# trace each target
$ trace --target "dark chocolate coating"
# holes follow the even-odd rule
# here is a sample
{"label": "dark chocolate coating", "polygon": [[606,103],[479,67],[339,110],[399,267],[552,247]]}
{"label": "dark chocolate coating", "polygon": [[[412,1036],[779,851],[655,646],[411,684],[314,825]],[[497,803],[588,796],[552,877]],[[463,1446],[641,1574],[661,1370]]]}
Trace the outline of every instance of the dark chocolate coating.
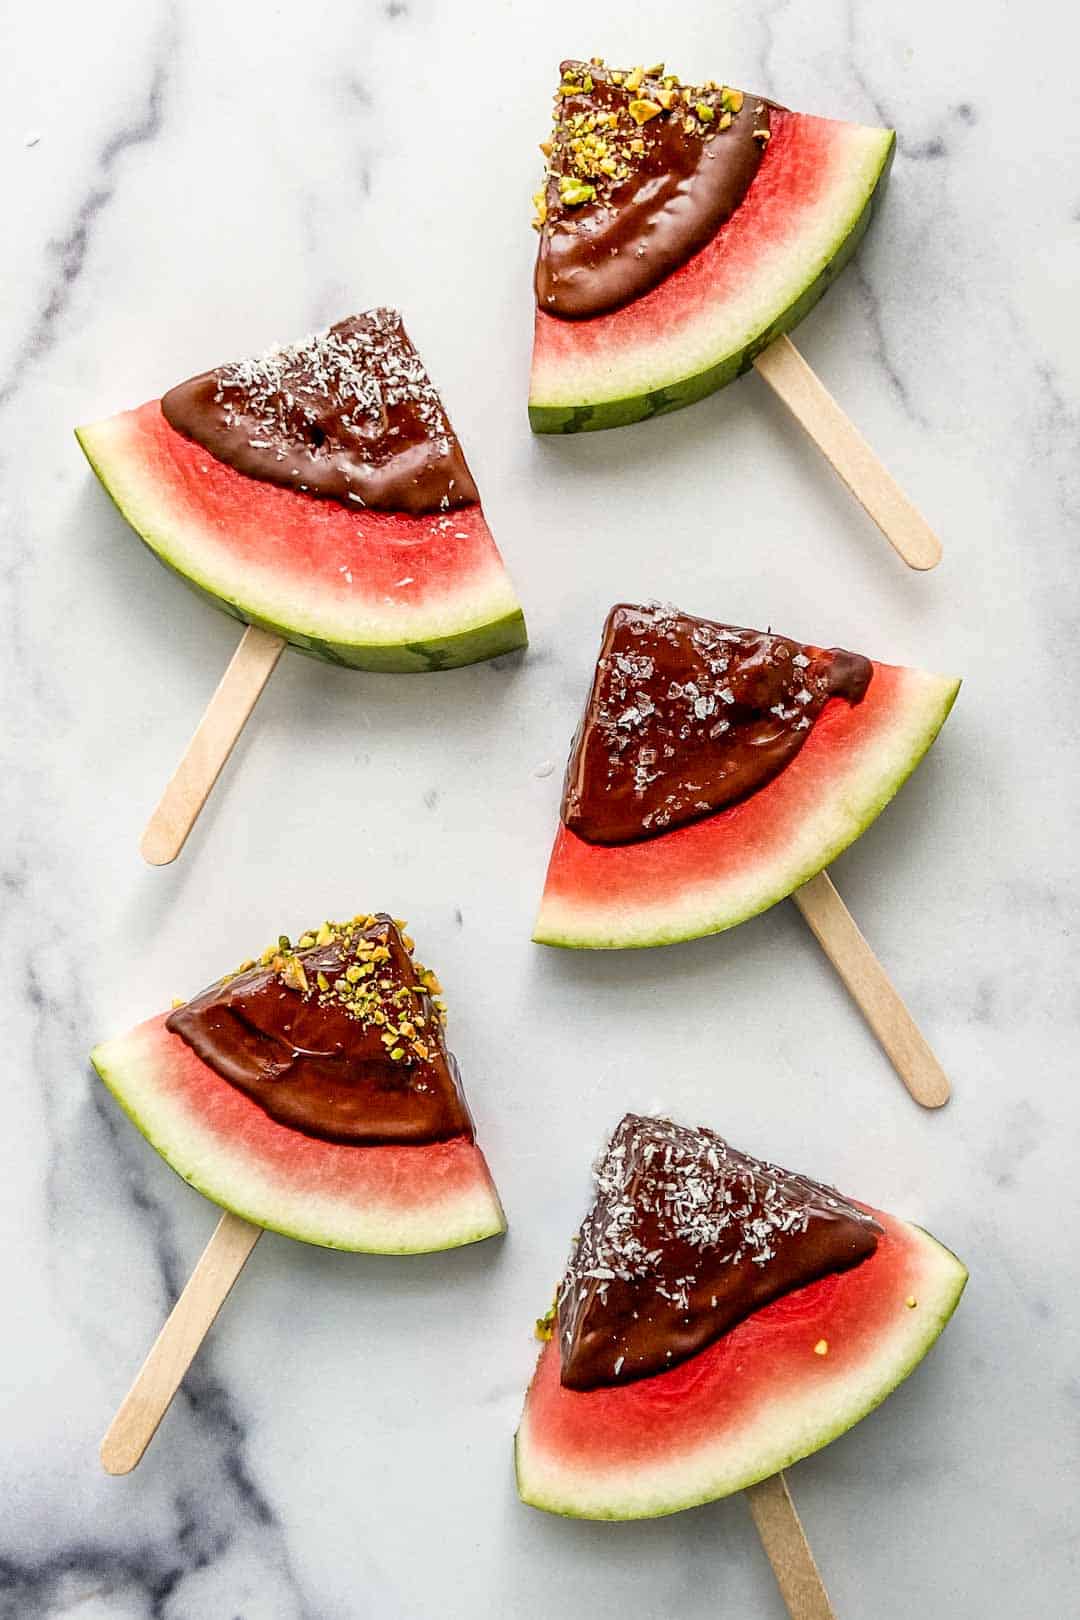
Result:
{"label": "dark chocolate coating", "polygon": [[627,843],[654,837],[753,794],[785,768],[801,749],[828,699],[837,697],[855,705],[863,699],[874,669],[867,658],[835,648],[824,650],[769,633],[729,626],[689,615],[670,607],[619,604],[608,615],[592,687],[568,763],[561,818],[574,834],[592,843]]}
{"label": "dark chocolate coating", "polygon": [[462,452],[429,377],[396,312],[380,309],[346,319],[314,338],[196,376],[166,392],[160,406],[170,425],[243,474],[358,509],[423,513],[475,503],[480,498]]}
{"label": "dark chocolate coating", "polygon": [[825,1276],[857,1266],[875,1251],[882,1228],[870,1215],[828,1187],[735,1150],[711,1130],[679,1126],[668,1120],[625,1115],[596,1171],[597,1197],[583,1224],[559,1295],[557,1316],[563,1385],[576,1391],[620,1384],[666,1371],[698,1353],[762,1307]]}
{"label": "dark chocolate coating", "polygon": [[[705,246],[742,203],[761,165],[765,141],[760,133],[770,131],[770,104],[747,94],[727,128],[718,127],[725,111],[717,91],[693,91],[690,106],[683,100],[639,126],[630,121],[625,132],[613,132],[621,153],[626,153],[626,136],[642,140],[644,152],[626,154],[630,174],[608,182],[595,175],[596,199],[573,206],[563,205],[558,182],[561,143],[573,135],[572,121],[578,114],[616,113],[626,125],[630,100],[664,94],[661,81],[649,79],[633,94],[612,81],[610,70],[575,62],[562,63],[564,79],[592,80],[592,90],[557,99],[555,148],[545,194],[547,217],[541,229],[535,277],[536,304],[544,312],[567,319],[586,319],[620,308],[653,288]],[[690,109],[699,102],[713,110],[713,121],[703,124]]]}
{"label": "dark chocolate coating", "polygon": [[[428,991],[418,984],[412,959],[393,920],[381,913],[361,937],[387,947],[391,959],[379,966],[379,1003],[393,1017],[408,1009],[416,1023],[421,1019],[430,1060],[391,1060],[378,1024],[362,1022],[341,1006],[323,1004],[315,988],[319,972],[331,987],[353,962],[353,954],[337,942],[296,952],[312,987],[308,995],[284,982],[280,973],[262,965],[219,982],[170,1014],[166,1023],[215,1073],[256,1101],[275,1121],[307,1135],[349,1144],[426,1143],[474,1134],[455,1059],[445,1049],[439,1017]],[[393,996],[406,985],[412,995],[397,1002]]]}

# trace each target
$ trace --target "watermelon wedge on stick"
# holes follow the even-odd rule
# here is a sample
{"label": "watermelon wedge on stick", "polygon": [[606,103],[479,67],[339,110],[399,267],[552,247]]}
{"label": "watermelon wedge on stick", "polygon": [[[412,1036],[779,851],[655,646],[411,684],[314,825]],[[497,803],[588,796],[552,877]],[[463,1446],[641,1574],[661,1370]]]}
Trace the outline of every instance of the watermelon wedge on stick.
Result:
{"label": "watermelon wedge on stick", "polygon": [[793,1618],[821,1620],[832,1612],[780,1471],[838,1438],[883,1401],[923,1359],[952,1315],[968,1277],[960,1261],[921,1228],[844,1197],[830,1187],[739,1151],[710,1129],[630,1114],[619,1123],[595,1170],[595,1199],[576,1239],[555,1304],[537,1328],[545,1342],[524,1405],[515,1447],[518,1490],[523,1502],[555,1514],[598,1520],[630,1520],[667,1515],[745,1490]]}
{"label": "watermelon wedge on stick", "polygon": [[533,935],[539,943],[578,949],[634,948],[673,943],[729,929],[791,895],[912,1094],[924,1106],[939,1106],[949,1098],[948,1080],[824,870],[873,821],[907,779],[936,737],[955,700],[960,680],[873,662],[857,654],[719,623],[657,604],[616,606],[608,616],[591,691],[568,764],[561,817]]}
{"label": "watermelon wedge on stick", "polygon": [[454,1248],[502,1233],[506,1220],[473,1127],[455,1060],[445,1047],[439,980],[417,962],[404,924],[380,913],[322,925],[291,942],[284,935],[257,960],[245,962],[197,997],[96,1048],[91,1056],[97,1072],[133,1123],[181,1177],[226,1211],[103,1442],[102,1461],[110,1473],[127,1473],[138,1463],[263,1228],[323,1247],[400,1256]]}
{"label": "watermelon wedge on stick", "polygon": [[284,646],[354,669],[406,673],[443,672],[526,645],[523,614],[483,514],[476,487],[438,395],[396,311],[378,308],[297,343],[200,375],[139,408],[76,430],[86,457],[119,510],[155,555],[204,597],[247,625],[238,649],[144,835],[141,852],[152,865],[175,860]]}
{"label": "watermelon wedge on stick", "polygon": [[537,433],[570,433],[625,425],[693,403],[754,367],[785,403],[899,554],[914,569],[932,568],[941,558],[938,539],[792,344],[789,334],[852,257],[871,219],[894,154],[895,132],[800,114],[727,85],[685,86],[662,66],[619,71],[595,60],[562,62],[544,183],[535,198],[540,239],[535,281],[536,309],[529,415]]}

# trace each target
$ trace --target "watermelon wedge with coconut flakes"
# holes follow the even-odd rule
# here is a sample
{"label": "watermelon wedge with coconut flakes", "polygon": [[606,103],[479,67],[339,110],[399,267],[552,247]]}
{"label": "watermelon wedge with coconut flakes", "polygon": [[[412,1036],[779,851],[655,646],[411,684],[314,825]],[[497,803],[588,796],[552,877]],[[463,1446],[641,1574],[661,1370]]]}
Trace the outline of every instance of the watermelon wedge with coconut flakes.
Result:
{"label": "watermelon wedge with coconut flakes", "polygon": [[[254,476],[211,454],[202,444],[169,424],[158,399],[77,431],[77,437],[96,474],[122,514],[158,558],[213,603],[236,618],[281,636],[301,651],[335,663],[372,671],[421,672],[452,668],[502,654],[527,644],[522,611],[478,501],[423,511],[381,509],[324,498]],[[303,449],[298,456],[328,456],[328,450]]]}
{"label": "watermelon wedge with coconut flakes", "polygon": [[[420,1253],[457,1247],[502,1233],[506,1222],[487,1164],[474,1138],[451,1058],[448,1088],[454,1134],[438,1140],[362,1142],[326,1139],[273,1117],[255,1096],[219,1072],[229,1061],[212,1068],[183,1035],[166,1027],[178,1008],[94,1048],[91,1063],[130,1119],[178,1175],[215,1203],[254,1224],[306,1242],[331,1248],[389,1254]],[[304,996],[289,976],[262,983],[281,971],[271,966],[258,982],[274,996],[272,1018],[322,1018],[314,983],[317,963],[300,947],[285,960],[307,961],[313,982]],[[210,1034],[220,1033],[222,1014],[213,999],[243,994],[245,981],[260,971],[249,967],[185,1005],[191,1010],[210,1002]],[[358,1028],[354,1040],[365,1040],[375,1076],[374,1102],[389,1083],[410,1084],[408,1063],[388,1080],[378,1030]],[[255,1080],[270,1081],[270,1106],[281,1112],[277,1096],[298,1084],[290,1072],[280,1073],[281,1032],[268,1065],[264,1056],[257,1067],[269,1071]],[[331,1078],[327,1095],[344,1094],[347,1109],[364,1090],[363,1071],[354,1067],[343,1088]],[[431,1071],[420,1068],[421,1092],[431,1095]],[[259,1014],[240,1004],[241,1021]],[[428,1037],[429,1045],[442,1053],[441,1037]],[[335,1036],[321,1043],[334,1049],[342,1044]],[[388,990],[385,1005],[399,1007]],[[390,919],[370,919],[385,927]]]}
{"label": "watermelon wedge with coconut flakes", "polygon": [[564,947],[597,949],[662,945],[726,930],[760,913],[802,886],[846,849],[884,809],[929,749],[950,711],[960,686],[959,679],[874,662],[866,693],[857,704],[829,697],[794,757],[753,793],[706,816],[641,841],[603,844],[587,841],[561,822],[555,840],[533,936],[537,942]]}
{"label": "watermelon wedge with coconut flakes", "polygon": [[[919,1227],[848,1200],[825,1186],[735,1151],[712,1131],[627,1115],[597,1167],[597,1199],[576,1240],[557,1302],[541,1329],[548,1337],[529,1388],[516,1440],[517,1487],[524,1502],[555,1514],[592,1519],[629,1520],[670,1514],[742,1490],[822,1448],[873,1410],[922,1360],[955,1310],[968,1276],[962,1262]],[[718,1307],[734,1325],[711,1327]],[[689,1164],[684,1144],[700,1144]]]}
{"label": "watermelon wedge with coconut flakes", "polygon": [[[791,331],[815,304],[858,247],[887,174],[895,146],[895,132],[797,113],[770,104],[768,138],[747,193],[715,234],[661,280],[628,303],[587,318],[566,319],[537,307],[529,406],[533,431],[562,433],[619,426],[688,405],[737,378],[777,336]],[[569,96],[556,120],[574,116],[588,102]],[[679,116],[680,102],[671,111],[657,109],[657,124]],[[685,205],[681,195],[672,199],[669,218]],[[739,117],[753,114],[749,98]],[[709,135],[719,146],[726,134]]]}
{"label": "watermelon wedge with coconut flakes", "polygon": [[873,1410],[922,1360],[952,1315],[968,1277],[960,1260],[921,1228],[872,1210],[884,1233],[875,1255],[854,1270],[822,1279],[765,1307],[678,1368],[625,1386],[579,1392],[560,1385],[558,1343],[544,1345],[515,1442],[518,1485],[523,1501],[553,1513],[593,1519],[635,1519],[669,1514],[739,1491],[824,1447]]}

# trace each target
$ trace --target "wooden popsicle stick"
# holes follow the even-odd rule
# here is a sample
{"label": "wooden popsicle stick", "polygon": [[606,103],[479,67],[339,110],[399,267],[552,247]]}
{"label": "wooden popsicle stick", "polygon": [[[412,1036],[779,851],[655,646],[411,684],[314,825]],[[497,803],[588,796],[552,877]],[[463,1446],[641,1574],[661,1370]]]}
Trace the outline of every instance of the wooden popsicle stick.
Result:
{"label": "wooden popsicle stick", "polygon": [[746,1489],[745,1494],[755,1526],[771,1565],[791,1620],[837,1620],[783,1474],[779,1473]]}
{"label": "wooden popsicle stick", "polygon": [[147,863],[164,866],[177,858],[286,644],[282,638],[249,624],[179,764],[146,827],[139,847]]}
{"label": "wooden popsicle stick", "polygon": [[938,1108],[948,1101],[951,1092],[948,1078],[837,891],[826,871],[820,872],[791,896],[885,1051],[911,1096],[925,1108]]}
{"label": "wooden popsicle stick", "polygon": [[802,425],[850,491],[906,563],[914,569],[927,570],[937,565],[943,555],[940,541],[787,336],[782,334],[756,357],[754,367]]}
{"label": "wooden popsicle stick", "polygon": [[221,1218],[207,1246],[108,1429],[99,1451],[105,1471],[114,1475],[127,1474],[139,1463],[191,1364],[263,1229],[227,1211]]}

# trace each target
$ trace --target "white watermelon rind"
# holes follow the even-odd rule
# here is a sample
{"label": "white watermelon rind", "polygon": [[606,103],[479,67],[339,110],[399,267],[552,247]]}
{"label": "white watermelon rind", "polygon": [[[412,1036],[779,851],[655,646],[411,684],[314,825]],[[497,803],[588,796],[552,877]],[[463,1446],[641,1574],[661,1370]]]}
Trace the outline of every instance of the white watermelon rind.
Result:
{"label": "white watermelon rind", "polygon": [[483,577],[457,585],[435,609],[429,604],[406,612],[400,603],[381,616],[370,601],[348,615],[328,612],[302,600],[289,586],[276,588],[265,574],[254,580],[238,560],[235,564],[216,546],[212,523],[200,524],[197,515],[171,508],[126,442],[124,414],[75,429],[75,435],[91,467],[115,506],[153,555],[199,595],[234,618],[276,634],[301,652],[324,661],[369,672],[428,673],[461,667],[526,647],[527,634],[522,611],[502,562],[494,555]]}
{"label": "white watermelon rind", "polygon": [[515,1441],[515,1463],[519,1495],[526,1504],[559,1516],[613,1522],[663,1517],[711,1502],[745,1489],[807,1457],[843,1435],[887,1398],[923,1360],[954,1313],[968,1279],[967,1269],[955,1255],[919,1226],[899,1222],[920,1250],[925,1267],[911,1282],[916,1308],[897,1300],[897,1328],[849,1381],[826,1407],[821,1390],[811,1385],[798,1395],[778,1396],[765,1420],[748,1426],[735,1445],[727,1441],[704,1445],[667,1463],[637,1468],[623,1462],[609,1471],[562,1464],[535,1441],[530,1431],[528,1399]]}
{"label": "white watermelon rind", "polygon": [[533,933],[534,942],[570,949],[651,948],[722,932],[748,920],[786,898],[829,865],[868,828],[912,774],[943,727],[961,686],[960,678],[905,669],[905,699],[872,742],[853,757],[850,769],[835,772],[824,785],[814,809],[802,819],[797,838],[787,843],[781,854],[755,863],[751,850],[737,874],[714,881],[703,871],[699,886],[680,888],[667,897],[641,906],[629,895],[619,901],[608,889],[592,903],[545,891]]}
{"label": "white watermelon rind", "polygon": [[555,375],[549,367],[534,368],[529,404],[529,423],[535,433],[573,433],[625,426],[690,405],[734,381],[773,340],[793,330],[815,305],[854,254],[868,226],[887,177],[895,150],[895,131],[854,124],[836,124],[851,146],[852,160],[824,206],[813,214],[804,230],[785,245],[772,266],[766,262],[755,294],[723,301],[689,322],[658,320],[656,334],[648,342],[600,357],[583,356],[579,365],[563,363]]}
{"label": "white watermelon rind", "polygon": [[[275,1181],[240,1149],[230,1147],[191,1114],[168,1089],[156,1083],[154,1046],[143,1025],[124,1036],[98,1045],[90,1055],[93,1067],[130,1121],[180,1178],[214,1203],[263,1228],[303,1242],[331,1249],[387,1255],[421,1254],[457,1248],[503,1234],[507,1221],[479,1148],[472,1144],[477,1172],[474,1184],[447,1197],[411,1207],[371,1204],[362,1208],[327,1191],[321,1196],[308,1188],[294,1189]],[[420,1176],[425,1148],[416,1148]]]}

